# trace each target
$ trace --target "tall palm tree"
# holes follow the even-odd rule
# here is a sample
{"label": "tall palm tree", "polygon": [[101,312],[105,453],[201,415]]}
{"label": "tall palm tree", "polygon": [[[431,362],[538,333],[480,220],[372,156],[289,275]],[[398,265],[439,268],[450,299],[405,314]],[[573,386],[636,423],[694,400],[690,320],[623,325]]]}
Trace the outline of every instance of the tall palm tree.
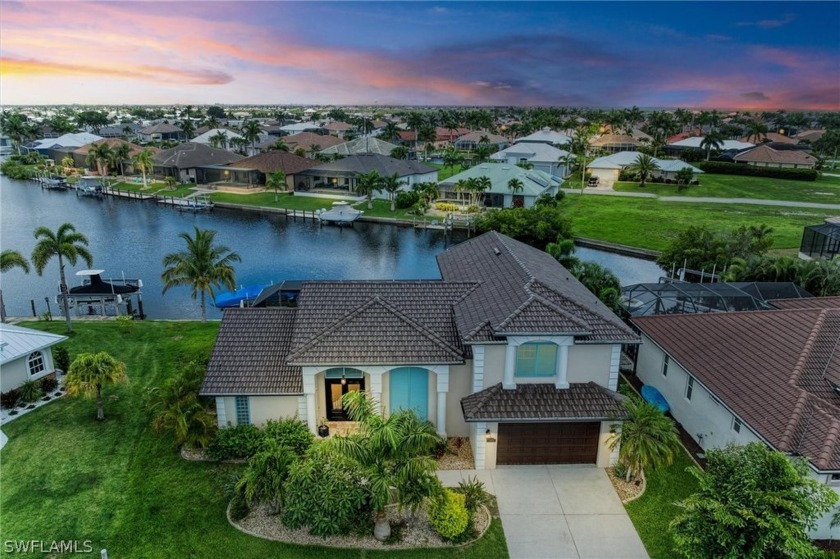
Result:
{"label": "tall palm tree", "polygon": [[462,164],[464,159],[463,155],[457,149],[452,146],[448,146],[443,153],[443,163],[444,167],[448,168],[454,172],[455,167]]}
{"label": "tall palm tree", "polygon": [[154,159],[153,161],[154,152],[148,148],[136,154],[132,160],[133,165],[135,169],[141,172],[143,179],[143,187],[144,189],[148,187],[147,182],[147,174],[152,172],[154,168]]}
{"label": "tall palm tree", "polygon": [[182,130],[188,142],[191,138],[195,131],[195,127],[191,119],[187,116],[180,124]]}
{"label": "tall palm tree", "polygon": [[612,450],[620,446],[619,460],[627,466],[626,481],[642,475],[645,468],[655,468],[660,465],[672,464],[675,453],[679,452],[680,442],[678,432],[674,422],[653,405],[644,401],[637,397],[632,397],[624,403],[629,417],[620,425],[613,425],[613,433],[609,440],[609,445]]}
{"label": "tall palm tree", "polygon": [[113,155],[113,160],[120,168],[120,174],[125,177],[124,164],[130,157],[130,153],[131,149],[130,145],[126,142],[122,142],[112,151]]}
{"label": "tall palm tree", "polygon": [[753,139],[756,144],[767,138],[768,128],[763,121],[756,119],[748,122],[746,126],[748,133],[747,140]]}
{"label": "tall palm tree", "polygon": [[486,176],[481,176],[476,179],[474,189],[476,197],[476,205],[480,205],[482,201],[484,192],[489,191],[492,187],[492,182],[490,178]]}
{"label": "tall palm tree", "polygon": [[274,202],[278,202],[278,189],[282,186],[285,190],[286,184],[286,174],[282,171],[278,171],[267,175],[266,186],[273,189],[275,194]]}
{"label": "tall palm tree", "polygon": [[71,396],[96,397],[97,412],[96,419],[101,421],[105,419],[103,405],[102,390],[105,385],[125,384],[128,380],[125,364],[118,361],[112,356],[106,352],[97,353],[82,353],[71,363],[65,382],[67,393]]}
{"label": "tall palm tree", "polygon": [[86,160],[86,164],[95,166],[99,175],[105,177],[108,173],[108,165],[113,159],[113,152],[107,143],[103,141],[102,142],[93,144],[90,149]]}
{"label": "tall palm tree", "polygon": [[652,157],[646,154],[640,154],[632,164],[626,167],[627,171],[638,175],[639,179],[639,186],[643,188],[648,177],[655,171],[660,169],[658,162]]}
{"label": "tall palm tree", "polygon": [[250,143],[252,148],[255,148],[257,140],[258,142],[260,135],[262,131],[258,121],[254,120],[249,120],[244,124],[242,128],[243,136],[246,141]]}
{"label": "tall palm tree", "polygon": [[280,151],[289,152],[290,148],[283,139],[279,139],[267,149],[270,151]]}
{"label": "tall palm tree", "polygon": [[203,124],[210,129],[214,129],[218,128],[220,124],[218,118],[214,115],[208,115]]}
{"label": "tall palm tree", "polygon": [[215,297],[214,288],[221,286],[231,289],[235,289],[235,277],[232,263],[241,261],[240,256],[225,246],[214,245],[216,231],[195,228],[195,236],[191,237],[186,231],[178,235],[186,242],[186,250],[167,254],[163,259],[164,270],[161,276],[164,286],[162,291],[164,295],[170,288],[178,286],[190,286],[192,299],[196,299],[200,294],[202,321],[206,321],[206,306],[205,295],[209,294],[211,298]]}
{"label": "tall palm tree", "polygon": [[44,226],[38,227],[34,232],[34,236],[38,241],[31,255],[31,261],[37,274],[41,276],[46,266],[54,256],[58,259],[63,310],[68,331],[73,331],[69,309],[68,290],[65,273],[65,260],[74,266],[80,257],[89,267],[93,265],[93,258],[87,247],[89,243],[86,236],[76,231],[75,227],[69,223],[63,223],[55,232]]}
{"label": "tall palm tree", "polygon": [[[520,179],[516,178],[511,178],[507,184],[508,187],[511,191],[513,197],[518,193],[524,191],[524,183]],[[512,202],[512,208],[514,205],[512,200]]]}
{"label": "tall palm tree", "polygon": [[395,173],[390,176],[382,177],[382,189],[389,194],[390,208],[391,213],[395,211],[395,199],[397,194],[405,183],[400,177],[398,173]]}
{"label": "tall palm tree", "polygon": [[28,261],[26,259],[20,252],[12,250],[3,250],[0,254],[0,272],[7,272],[17,267],[22,269],[25,273],[29,273],[30,270]]}
{"label": "tall palm tree", "polygon": [[408,148],[405,146],[400,145],[391,150],[390,156],[393,158],[403,160],[407,160],[409,155]]}
{"label": "tall palm tree", "polygon": [[342,398],[350,417],[359,423],[360,432],[356,435],[334,437],[328,440],[328,451],[343,455],[358,463],[365,473],[368,483],[366,487],[375,516],[374,536],[381,541],[388,538],[391,530],[385,511],[394,496],[399,503],[413,508],[419,505],[423,498],[435,495],[441,487],[435,475],[435,466],[431,453],[438,439],[433,426],[430,422],[421,420],[411,411],[399,411],[386,417],[378,411],[378,405],[363,392],[350,392]]}
{"label": "tall palm tree", "polygon": [[709,161],[712,149],[720,149],[723,145],[723,141],[724,139],[721,133],[717,129],[712,129],[704,136],[700,143],[700,148],[706,150],[706,160]]}
{"label": "tall palm tree", "polygon": [[359,175],[356,186],[356,193],[367,197],[368,210],[372,209],[372,199],[373,193],[381,191],[383,187],[382,178],[376,170],[373,170],[368,173]]}
{"label": "tall palm tree", "polygon": [[400,140],[400,130],[398,126],[393,122],[387,122],[385,127],[382,132],[381,137],[386,141],[394,142]]}
{"label": "tall palm tree", "polygon": [[209,140],[212,146],[216,148],[227,149],[228,145],[228,138],[227,133],[219,129]]}

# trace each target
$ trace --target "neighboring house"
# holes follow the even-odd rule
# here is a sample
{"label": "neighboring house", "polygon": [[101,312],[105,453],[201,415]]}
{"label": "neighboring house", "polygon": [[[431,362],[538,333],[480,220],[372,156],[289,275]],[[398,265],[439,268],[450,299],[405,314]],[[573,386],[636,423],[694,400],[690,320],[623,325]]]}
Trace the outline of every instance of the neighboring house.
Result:
{"label": "neighboring house", "polygon": [[768,132],[765,134],[761,134],[758,139],[754,136],[746,136],[740,139],[741,142],[748,143],[751,141],[759,141],[763,143],[770,142],[788,144],[797,144],[797,139],[774,132]]}
{"label": "neighboring house", "polygon": [[816,258],[824,258],[830,260],[840,255],[840,217],[831,217],[826,219],[823,224],[810,226],[806,226],[804,230],[799,252],[799,258],[808,260]]}
{"label": "neighboring house", "polygon": [[[704,138],[701,136],[695,136],[678,141],[667,145],[668,149],[677,152],[684,149],[695,149],[702,150],[701,145]],[[754,143],[735,140],[722,140],[719,150],[725,152],[738,152],[755,147]]]}
{"label": "neighboring house", "polygon": [[255,185],[266,185],[266,175],[280,171],[286,173],[286,189],[293,190],[297,174],[318,164],[319,162],[279,150],[271,150],[230,164],[218,171],[220,179],[224,176],[224,171],[228,170],[233,178],[228,180],[242,184]]}
{"label": "neighboring house", "polygon": [[[93,170],[96,170],[96,165],[92,165],[88,166],[87,159],[91,148],[95,145],[102,144],[106,144],[113,150],[128,142],[130,148],[129,155],[129,159],[124,164],[124,169],[126,173],[130,173],[132,168],[130,159],[145,149],[149,149],[156,153],[160,149],[155,147],[145,147],[134,144],[118,138],[107,138],[90,143],[75,149],[72,153],[71,157],[74,161],[74,167],[84,168],[89,167]],[[60,164],[60,160],[56,160],[56,164]],[[116,168],[119,172],[119,164]],[[111,169],[115,168],[110,166]]]}
{"label": "neighboring house", "polygon": [[571,142],[571,138],[565,134],[553,130],[547,127],[545,127],[540,130],[526,136],[516,139],[516,143],[543,143],[555,146],[555,147],[568,146]]}
{"label": "neighboring house", "polygon": [[[338,160],[317,165],[298,174],[295,186],[295,191],[326,190],[340,194],[355,194],[359,176],[376,170],[380,176],[387,177],[397,174],[403,182],[402,190],[410,190],[413,185],[424,182],[437,182],[438,168],[415,161],[401,160],[378,154],[357,154]],[[372,195],[378,198],[387,198],[387,193],[381,191]]]}
{"label": "neighboring house", "polygon": [[28,380],[36,381],[55,373],[55,368],[52,355],[51,347],[67,339],[67,337],[4,323],[0,323],[0,389],[3,393],[19,387]]}
{"label": "neighboring house", "polygon": [[826,130],[822,129],[812,129],[808,130],[805,130],[796,134],[794,137],[801,143],[813,143],[821,138],[825,134]]}
{"label": "neighboring house", "polygon": [[325,148],[319,152],[325,155],[338,155],[345,156],[367,153],[371,153],[390,156],[392,151],[398,147],[398,146],[389,142],[373,137],[364,137]]}
{"label": "neighboring house", "polygon": [[223,166],[242,160],[244,156],[224,150],[214,148],[201,144],[188,142],[169,149],[161,151],[154,156],[154,176],[160,178],[172,176],[181,183],[196,183],[201,184],[209,182],[207,178],[208,169],[211,175],[216,175],[214,167]]}
{"label": "neighboring house", "polygon": [[[657,388],[669,402],[671,414],[703,449],[720,448],[730,443],[743,444],[758,441],[786,454],[805,457],[810,465],[810,475],[840,493],[840,361],[840,304],[828,309],[819,307],[820,297],[783,301],[784,310],[770,311],[668,315],[633,318],[632,322],[643,334],[636,364],[636,373],[643,382]],[[830,512],[810,535],[815,538],[830,538]]]}
{"label": "neighboring house", "polygon": [[618,457],[608,446],[611,426],[625,417],[621,396],[616,393],[621,343],[638,344],[639,338],[549,254],[492,231],[451,248],[437,257],[443,281],[303,281],[296,308],[226,309],[200,394],[215,398],[219,425],[261,424],[270,419],[293,415],[305,420],[314,433],[320,420],[339,422],[349,420],[340,398],[350,391],[370,392],[386,413],[412,408],[419,417],[431,421],[441,435],[470,437],[478,470],[509,464],[591,463],[605,468]]}
{"label": "neighboring house", "polygon": [[790,168],[801,168],[814,169],[817,163],[817,159],[801,150],[787,150],[775,149],[767,145],[761,145],[754,148],[737,154],[733,158],[736,163],[742,163],[754,166],[763,167]]}
{"label": "neighboring house", "polygon": [[179,141],[187,141],[186,135],[180,127],[167,123],[159,123],[139,130],[139,137],[142,142],[156,142],[172,140]]}
{"label": "neighboring house", "polygon": [[548,143],[534,142],[516,142],[515,144],[495,153],[490,156],[491,160],[502,162],[513,165],[528,163],[532,165],[534,170],[538,170],[554,176],[562,178],[566,176],[570,152],[559,149]]}
{"label": "neighboring house", "polygon": [[357,130],[356,126],[343,122],[336,121],[327,124],[321,128],[329,134],[342,139],[349,133],[355,132]]}
{"label": "neighboring house", "polygon": [[66,151],[72,151],[80,147],[99,140],[103,139],[101,136],[85,132],[63,134],[57,138],[45,138],[33,141],[21,146],[22,152],[30,152],[35,151],[54,160],[51,150],[57,150],[64,147]]}
{"label": "neighboring house", "polygon": [[14,148],[12,140],[8,136],[0,134],[0,156],[10,155],[14,152]]}
{"label": "neighboring house", "polygon": [[209,129],[201,133],[194,138],[189,142],[211,146],[212,146],[214,141],[213,139],[217,134],[222,133],[226,136],[226,143],[223,145],[218,145],[219,148],[232,150],[231,140],[235,138],[242,138],[242,135],[229,129],[217,128]]}
{"label": "neighboring house", "polygon": [[459,137],[453,144],[455,148],[465,150],[475,150],[484,138],[488,139],[487,144],[498,149],[503,149],[509,145],[510,141],[505,137],[485,131],[478,131],[469,133]]}
{"label": "neighboring house", "polygon": [[[505,163],[485,163],[467,169],[440,182],[441,199],[449,201],[464,201],[468,196],[468,192],[460,193],[456,190],[456,186],[459,181],[475,178],[486,177],[490,179],[491,188],[483,193],[483,205],[489,207],[507,207],[518,206],[529,207],[533,206],[539,196],[544,193],[554,195],[563,183],[562,179],[539,170],[526,170],[518,166]],[[523,189],[515,194],[511,189],[508,184],[513,178],[522,182]]]}
{"label": "neighboring house", "polygon": [[[299,148],[303,148],[309,157],[313,157],[318,152],[324,149],[344,143],[341,139],[334,136],[326,135],[321,135],[311,132],[302,132],[281,138],[281,139],[288,147],[290,151],[294,152]],[[267,147],[274,144],[277,140],[275,139],[260,145]]]}
{"label": "neighboring house", "polygon": [[[613,184],[619,180],[620,173],[627,167],[635,163],[642,153],[634,151],[621,151],[608,156],[597,158],[590,163],[587,168],[593,178],[597,178],[599,187],[611,188]],[[689,164],[677,159],[661,159],[653,158],[659,167],[659,170],[653,172],[651,177],[661,177],[665,179],[674,179],[677,172],[684,168],[690,168],[694,174],[702,174],[703,171]]]}
{"label": "neighboring house", "polygon": [[436,127],[436,136],[434,144],[435,149],[442,149],[453,145],[454,142],[459,138],[469,133],[470,129],[462,127],[451,129],[440,127]]}
{"label": "neighboring house", "polygon": [[321,126],[316,122],[303,122],[299,123],[294,123],[286,125],[280,127],[280,129],[284,134],[292,135],[304,132],[309,132],[321,129]]}
{"label": "neighboring house", "polygon": [[595,149],[602,150],[613,153],[632,151],[634,152],[643,145],[642,139],[627,135],[604,134],[590,142],[590,146]]}
{"label": "neighboring house", "polygon": [[135,138],[143,127],[139,124],[135,123],[120,123],[122,124],[113,125],[100,128],[97,134],[105,138],[117,138],[126,140]]}

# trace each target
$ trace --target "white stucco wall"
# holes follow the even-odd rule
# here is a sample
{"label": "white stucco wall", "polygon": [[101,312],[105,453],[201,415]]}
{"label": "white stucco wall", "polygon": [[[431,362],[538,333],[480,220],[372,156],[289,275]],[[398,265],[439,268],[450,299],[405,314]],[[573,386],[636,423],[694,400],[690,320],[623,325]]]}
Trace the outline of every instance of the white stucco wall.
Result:
{"label": "white stucco wall", "polygon": [[[306,420],[299,417],[298,408],[298,395],[283,395],[281,396],[249,396],[250,423],[257,426],[262,426],[270,419],[296,418]],[[216,398],[217,406],[217,418],[224,417],[227,424],[220,427],[237,425],[237,419],[235,402],[236,396]],[[224,410],[223,415],[219,413],[219,401],[223,402]]]}
{"label": "white stucco wall", "polygon": [[502,345],[486,345],[484,351],[484,375],[483,388],[488,388],[494,385],[502,382],[504,374],[505,358],[505,350],[506,346]]}
{"label": "white stucco wall", "polygon": [[464,437],[469,436],[470,432],[469,426],[464,420],[460,402],[462,398],[472,393],[472,373],[473,361],[469,359],[465,365],[450,366],[449,381],[449,389],[447,397],[446,432],[448,436],[455,436]]}
{"label": "white stucco wall", "polygon": [[580,345],[572,345],[569,349],[569,362],[567,374],[568,383],[582,383],[593,381],[600,385],[609,387],[609,376],[612,351],[612,345]]}
{"label": "white stucco wall", "polygon": [[5,392],[17,388],[30,379],[36,381],[54,372],[55,369],[50,348],[41,350],[44,362],[44,370],[40,373],[29,376],[28,359],[28,355],[15,360],[3,365],[0,369],[0,392]]}

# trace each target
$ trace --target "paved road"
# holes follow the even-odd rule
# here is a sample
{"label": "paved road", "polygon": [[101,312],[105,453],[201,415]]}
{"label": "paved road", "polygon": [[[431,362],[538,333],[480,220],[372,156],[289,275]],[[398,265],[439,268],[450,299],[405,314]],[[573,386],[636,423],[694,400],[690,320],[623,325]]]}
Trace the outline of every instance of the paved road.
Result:
{"label": "paved road", "polygon": [[454,486],[462,479],[476,475],[496,497],[511,559],[648,559],[648,554],[604,470],[593,466],[534,466],[500,467],[494,470],[437,471],[443,485]]}
{"label": "paved road", "polygon": [[[736,198],[702,197],[674,196],[658,196],[653,193],[622,192],[604,189],[591,189],[584,191],[583,195],[596,195],[641,198],[654,198],[664,202],[705,203],[762,205],[767,206],[794,207],[828,210],[840,210],[840,204],[832,204],[812,202],[803,202],[766,199]],[[563,189],[566,193],[577,194],[582,192],[578,189]]]}

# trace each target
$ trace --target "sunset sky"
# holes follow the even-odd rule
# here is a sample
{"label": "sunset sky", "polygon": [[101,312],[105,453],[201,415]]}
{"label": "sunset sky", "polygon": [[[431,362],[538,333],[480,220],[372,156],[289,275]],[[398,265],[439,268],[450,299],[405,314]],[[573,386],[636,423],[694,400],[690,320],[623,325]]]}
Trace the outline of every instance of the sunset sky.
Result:
{"label": "sunset sky", "polygon": [[267,2],[0,2],[0,104],[209,104],[536,105],[824,109],[840,110],[840,2],[658,2],[518,3],[331,2],[311,3]]}

